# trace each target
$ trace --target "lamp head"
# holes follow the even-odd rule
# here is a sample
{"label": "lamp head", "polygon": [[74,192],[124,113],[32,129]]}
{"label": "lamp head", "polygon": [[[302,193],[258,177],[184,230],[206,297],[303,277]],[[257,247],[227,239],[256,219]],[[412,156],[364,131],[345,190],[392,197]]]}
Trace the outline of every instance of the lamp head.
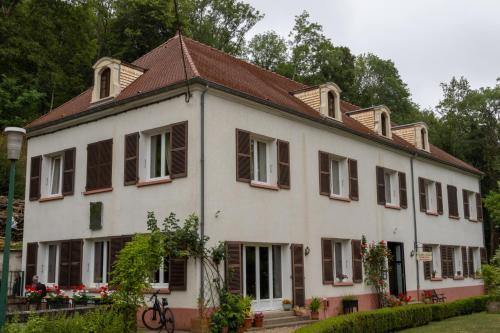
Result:
{"label": "lamp head", "polygon": [[7,156],[9,160],[18,160],[20,156],[24,136],[26,132],[25,129],[16,127],[7,127],[4,131],[6,135],[7,139]]}

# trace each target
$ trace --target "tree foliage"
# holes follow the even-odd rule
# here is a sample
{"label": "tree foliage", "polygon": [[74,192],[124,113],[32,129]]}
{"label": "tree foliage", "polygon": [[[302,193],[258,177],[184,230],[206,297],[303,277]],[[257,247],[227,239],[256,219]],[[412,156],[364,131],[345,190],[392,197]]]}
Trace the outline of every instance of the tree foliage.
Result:
{"label": "tree foliage", "polygon": [[278,71],[281,66],[287,62],[287,45],[285,39],[272,30],[264,33],[255,35],[250,41],[248,46],[247,57],[256,65],[272,71]]}

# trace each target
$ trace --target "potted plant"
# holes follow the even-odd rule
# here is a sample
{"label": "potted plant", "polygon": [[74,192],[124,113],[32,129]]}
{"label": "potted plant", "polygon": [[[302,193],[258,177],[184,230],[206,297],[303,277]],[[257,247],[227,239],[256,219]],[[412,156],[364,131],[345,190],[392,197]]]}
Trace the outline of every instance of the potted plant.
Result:
{"label": "potted plant", "polygon": [[422,298],[424,303],[427,304],[431,304],[433,303],[432,298],[432,291],[428,290],[425,290],[422,294]]}
{"label": "potted plant", "polygon": [[258,312],[254,314],[254,323],[255,327],[261,327],[263,326],[264,314],[262,312]]}
{"label": "potted plant", "polygon": [[291,300],[287,299],[283,299],[282,302],[283,310],[286,311],[290,311],[292,308],[292,304]]}
{"label": "potted plant", "polygon": [[75,289],[73,290],[73,294],[71,297],[74,305],[80,305],[84,306],[88,304],[88,302],[91,298],[88,294],[88,290],[86,290],[84,285],[80,285]]}
{"label": "potted plant", "polygon": [[316,320],[320,319],[319,318],[319,310],[321,306],[321,302],[320,298],[316,297],[313,297],[311,300],[310,304],[309,302],[309,309],[311,313],[311,319]]}
{"label": "potted plant", "polygon": [[435,278],[437,273],[436,270],[433,270],[432,273],[432,278]]}
{"label": "potted plant", "polygon": [[42,291],[40,290],[36,290],[35,288],[31,287],[27,287],[25,292],[25,296],[28,304],[30,305],[34,305],[37,310],[40,306],[42,299]]}
{"label": "potted plant", "polygon": [[252,321],[253,321],[251,309],[252,298],[248,296],[246,296],[241,298],[241,307],[245,318],[244,321],[244,325],[243,325],[245,329],[248,329],[252,327]]}
{"label": "potted plant", "polygon": [[104,286],[100,287],[99,296],[100,297],[95,297],[93,300],[95,305],[100,305],[111,304],[112,302],[112,291],[111,291],[107,288],[109,287]]}
{"label": "potted plant", "polygon": [[59,286],[55,285],[54,284],[53,288],[47,288],[47,294],[46,298],[47,304],[49,309],[57,309],[65,307],[68,303],[68,296],[66,296],[64,291],[59,288]]}
{"label": "potted plant", "polygon": [[349,277],[345,274],[338,274],[337,277],[338,281],[341,283],[346,279]]}
{"label": "potted plant", "polygon": [[357,312],[358,310],[358,300],[356,296],[350,295],[349,295],[342,297],[343,314],[344,313],[345,314],[354,312],[354,310],[355,308]]}

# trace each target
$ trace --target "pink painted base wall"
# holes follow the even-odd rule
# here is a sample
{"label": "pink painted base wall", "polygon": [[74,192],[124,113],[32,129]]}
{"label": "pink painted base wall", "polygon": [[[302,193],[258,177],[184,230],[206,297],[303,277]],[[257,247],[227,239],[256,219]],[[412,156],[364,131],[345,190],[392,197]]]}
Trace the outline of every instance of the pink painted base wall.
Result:
{"label": "pink painted base wall", "polygon": [[[194,308],[170,308],[173,312],[175,320],[175,328],[181,330],[189,330],[191,327],[191,319],[198,317],[198,309]],[[137,321],[139,327],[144,327],[142,321],[142,317],[143,309],[140,309],[137,313]]]}

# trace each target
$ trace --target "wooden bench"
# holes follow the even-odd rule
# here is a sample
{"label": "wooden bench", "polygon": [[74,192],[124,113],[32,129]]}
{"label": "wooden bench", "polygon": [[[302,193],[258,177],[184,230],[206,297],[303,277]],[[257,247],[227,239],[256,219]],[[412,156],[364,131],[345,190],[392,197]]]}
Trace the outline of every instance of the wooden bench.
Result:
{"label": "wooden bench", "polygon": [[430,289],[432,290],[424,290],[424,294],[426,295],[430,295],[430,297],[433,303],[444,303],[446,300],[446,296],[442,293],[440,293],[438,294],[435,289]]}

